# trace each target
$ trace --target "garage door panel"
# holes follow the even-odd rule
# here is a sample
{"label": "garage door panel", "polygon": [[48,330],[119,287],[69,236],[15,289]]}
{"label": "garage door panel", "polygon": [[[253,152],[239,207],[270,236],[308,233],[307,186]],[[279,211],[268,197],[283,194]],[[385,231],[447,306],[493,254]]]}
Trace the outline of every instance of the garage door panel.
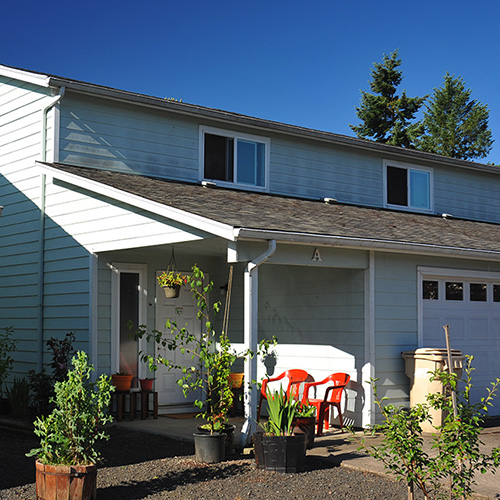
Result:
{"label": "garage door panel", "polygon": [[424,331],[424,335],[430,345],[434,346],[439,347],[443,345],[444,339],[444,332],[442,327],[443,323],[439,316],[433,316],[431,317],[425,317],[423,324]]}
{"label": "garage door panel", "polygon": [[489,338],[489,334],[488,319],[487,317],[469,317],[469,331],[472,337],[476,339],[485,339],[485,340]]}
{"label": "garage door panel", "polygon": [[466,318],[462,315],[458,315],[444,314],[444,321],[443,325],[448,324],[450,328],[450,338],[452,341],[453,346],[453,340],[457,341],[464,340],[465,336]]}
{"label": "garage door panel", "polygon": [[[421,298],[423,314],[423,347],[444,347],[443,325],[448,324],[450,328],[451,347],[474,356],[472,378],[472,386],[471,399],[475,403],[487,395],[485,387],[491,387],[491,383],[500,375],[500,303],[493,295],[492,279],[487,286],[487,297],[482,300],[470,300],[472,296],[470,283],[487,283],[486,277],[480,280],[453,278],[453,280],[464,284],[463,300],[446,300],[446,294],[440,293],[438,299]],[[489,411],[489,415],[500,415],[500,397],[493,399],[493,406]],[[444,290],[446,283],[451,279],[435,278],[440,284],[440,290]]]}

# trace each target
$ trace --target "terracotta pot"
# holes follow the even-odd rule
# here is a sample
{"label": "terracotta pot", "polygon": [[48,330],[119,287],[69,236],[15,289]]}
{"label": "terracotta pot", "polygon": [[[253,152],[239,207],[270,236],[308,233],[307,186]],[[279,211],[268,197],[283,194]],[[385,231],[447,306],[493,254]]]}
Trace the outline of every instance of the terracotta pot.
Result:
{"label": "terracotta pot", "polygon": [[175,298],[179,297],[181,285],[175,285],[172,287],[163,287],[163,288],[166,298]]}
{"label": "terracotta pot", "polygon": [[115,384],[116,390],[116,391],[125,392],[126,392],[130,391],[133,375],[129,374],[123,375],[114,374],[113,376],[112,374],[112,382],[114,386]]}
{"label": "terracotta pot", "polygon": [[141,379],[139,380],[141,389],[143,391],[151,392],[152,390],[154,379],[150,379],[146,378],[147,379]]}
{"label": "terracotta pot", "polygon": [[36,496],[37,500],[96,500],[97,470],[97,465],[80,465],[76,466],[56,465],[45,465],[36,460]]}
{"label": "terracotta pot", "polygon": [[242,372],[232,372],[230,373],[231,387],[233,389],[237,389],[241,388],[243,383],[244,373]]}

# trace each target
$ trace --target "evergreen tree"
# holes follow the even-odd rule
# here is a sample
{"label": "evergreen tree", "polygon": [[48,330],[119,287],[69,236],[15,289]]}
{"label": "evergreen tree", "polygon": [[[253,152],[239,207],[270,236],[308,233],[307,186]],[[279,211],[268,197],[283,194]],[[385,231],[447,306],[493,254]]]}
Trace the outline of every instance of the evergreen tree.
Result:
{"label": "evergreen tree", "polygon": [[490,152],[493,143],[492,134],[488,126],[489,112],[488,107],[475,100],[470,100],[471,90],[465,88],[465,83],[462,77],[454,77],[447,73],[444,77],[444,83],[443,87],[435,89],[424,113],[423,125],[425,129],[425,133],[418,146],[422,150],[461,159],[483,158]]}
{"label": "evergreen tree", "polygon": [[413,147],[423,131],[421,123],[411,123],[426,98],[408,97],[405,90],[401,95],[397,95],[397,88],[402,80],[402,71],[398,69],[401,64],[401,59],[397,56],[399,52],[395,51],[389,55],[384,54],[383,63],[374,63],[374,67],[371,72],[372,78],[370,86],[373,93],[362,91],[361,105],[356,108],[356,114],[362,123],[357,126],[349,125],[359,138],[372,138],[377,141],[399,146]]}

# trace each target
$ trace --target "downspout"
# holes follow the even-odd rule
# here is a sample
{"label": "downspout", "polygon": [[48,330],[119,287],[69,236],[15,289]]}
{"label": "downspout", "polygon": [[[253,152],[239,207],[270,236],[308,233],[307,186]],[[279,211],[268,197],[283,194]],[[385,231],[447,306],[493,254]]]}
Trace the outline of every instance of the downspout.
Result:
{"label": "downspout", "polygon": [[61,100],[64,95],[65,91],[65,86],[59,88],[59,93],[51,98],[50,102],[43,108],[42,113],[42,129],[41,152],[41,161],[45,163],[47,153],[46,149],[47,129],[47,119],[48,113],[52,107],[53,107]]}
{"label": "downspout", "polygon": [[38,264],[38,323],[37,346],[37,371],[40,372],[43,366],[43,328],[44,296],[44,263],[45,241],[45,219],[46,197],[46,174],[41,174],[40,211],[39,227]]}
{"label": "downspout", "polygon": [[[38,312],[37,358],[37,371],[41,372],[43,365],[43,332],[44,292],[44,264],[45,242],[45,221],[46,199],[46,175],[42,173],[41,178],[39,233],[38,258],[38,290],[37,294]],[[65,87],[61,87],[58,94],[52,97],[50,101],[42,110],[41,153],[41,161],[45,163],[47,154],[46,148],[47,130],[47,118],[49,110],[59,102],[65,93]]]}
{"label": "downspout", "polygon": [[[247,263],[244,274],[244,348],[249,349],[255,352],[258,341],[258,332],[257,328],[258,320],[258,267],[272,257],[276,251],[276,239],[268,240],[268,247],[266,251],[255,259]],[[257,379],[257,357],[255,356],[245,362],[244,373],[244,380],[251,383],[245,385],[244,410],[244,414],[246,419],[241,431],[240,445],[244,446],[250,442],[251,437],[255,431],[257,408],[257,392],[255,384],[250,382]]]}

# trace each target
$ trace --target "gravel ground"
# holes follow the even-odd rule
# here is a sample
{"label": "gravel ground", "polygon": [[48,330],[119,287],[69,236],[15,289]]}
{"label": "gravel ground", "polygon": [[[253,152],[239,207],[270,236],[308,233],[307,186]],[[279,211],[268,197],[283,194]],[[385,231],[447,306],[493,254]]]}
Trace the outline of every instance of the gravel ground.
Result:
{"label": "gravel ground", "polygon": [[[294,474],[279,474],[256,469],[254,458],[238,455],[220,464],[212,465],[201,464],[195,461],[193,445],[160,436],[125,430],[114,427],[109,429],[111,439],[102,446],[104,460],[99,469],[97,496],[99,500],[165,499],[188,500],[241,500],[249,498],[253,500],[284,500],[329,499],[372,500],[407,499],[405,486],[388,478],[333,466],[330,462],[307,456],[305,472]],[[0,499],[5,500],[35,499],[35,484],[34,460],[23,455],[38,444],[33,434],[0,427]]]}

